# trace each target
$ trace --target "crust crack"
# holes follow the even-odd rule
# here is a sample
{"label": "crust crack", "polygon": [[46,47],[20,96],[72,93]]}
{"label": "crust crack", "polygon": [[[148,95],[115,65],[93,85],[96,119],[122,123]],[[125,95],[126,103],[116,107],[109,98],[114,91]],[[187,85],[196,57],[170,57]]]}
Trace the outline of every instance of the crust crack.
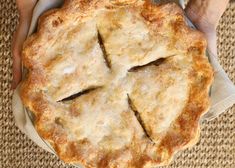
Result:
{"label": "crust crack", "polygon": [[101,86],[97,86],[95,87],[90,87],[79,92],[74,94],[62,99],[62,100],[57,101],[59,102],[64,102],[73,100],[85,94],[87,94],[99,88],[101,88]]}
{"label": "crust crack", "polygon": [[143,65],[140,65],[132,67],[128,70],[128,72],[132,72],[140,70],[148,66],[154,65],[157,66],[161,65],[166,59],[167,58],[160,58],[156,60],[155,60]]}
{"label": "crust crack", "polygon": [[110,70],[111,68],[111,62],[109,58],[108,59],[108,55],[104,44],[104,41],[98,29],[97,32],[98,42],[102,51],[104,60],[105,60],[106,65]]}
{"label": "crust crack", "polygon": [[131,110],[133,111],[136,118],[143,130],[146,136],[149,140],[153,142],[153,141],[146,129],[146,127],[144,123],[142,118],[141,117],[139,112],[134,105],[133,102],[130,97],[128,93],[127,95],[128,99],[128,103]]}

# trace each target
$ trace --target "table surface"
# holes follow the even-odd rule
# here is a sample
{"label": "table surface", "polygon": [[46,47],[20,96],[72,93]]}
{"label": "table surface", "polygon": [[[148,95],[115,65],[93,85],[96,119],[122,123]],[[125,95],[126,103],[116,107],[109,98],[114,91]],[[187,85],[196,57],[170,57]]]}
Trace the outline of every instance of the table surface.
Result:
{"label": "table surface", "polygon": [[[12,36],[18,21],[18,16],[15,1],[9,0],[2,0],[0,4],[0,168],[14,168],[18,167],[22,168],[35,167],[51,167],[55,168],[60,167],[72,167],[65,164],[55,156],[49,153],[44,151],[36,145],[23,134],[19,130],[15,125],[11,107],[11,100],[12,92],[10,88],[10,84],[12,77],[11,70],[12,62],[10,49],[11,45]],[[197,145],[178,154],[177,155],[171,165],[163,168],[235,168],[235,105],[213,121],[204,121],[201,125],[201,135],[200,140]],[[218,27],[218,50],[220,62],[228,74],[231,80],[235,83],[235,2],[232,1],[223,16]]]}

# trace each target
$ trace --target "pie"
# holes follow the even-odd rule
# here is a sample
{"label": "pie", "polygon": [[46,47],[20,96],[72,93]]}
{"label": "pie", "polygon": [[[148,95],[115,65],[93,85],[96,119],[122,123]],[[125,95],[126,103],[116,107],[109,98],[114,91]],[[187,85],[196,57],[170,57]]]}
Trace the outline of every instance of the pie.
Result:
{"label": "pie", "polygon": [[169,164],[175,153],[195,144],[199,136],[199,120],[201,115],[208,111],[210,103],[208,94],[213,78],[213,71],[205,53],[206,47],[206,41],[201,33],[188,27],[186,23],[182,9],[173,3],[159,4],[154,4],[148,1],[138,0],[71,0],[65,2],[62,8],[49,11],[40,18],[37,32],[26,40],[23,51],[23,65],[27,70],[27,74],[21,86],[21,97],[25,106],[34,114],[34,124],[40,136],[51,144],[60,158],[68,163],[79,163],[88,168],[141,168],[145,168]]}

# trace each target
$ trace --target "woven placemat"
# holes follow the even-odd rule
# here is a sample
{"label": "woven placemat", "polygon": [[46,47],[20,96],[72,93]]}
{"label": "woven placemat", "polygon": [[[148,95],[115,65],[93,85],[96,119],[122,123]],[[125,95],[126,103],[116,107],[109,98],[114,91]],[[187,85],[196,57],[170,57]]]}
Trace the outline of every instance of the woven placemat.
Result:
{"label": "woven placemat", "polygon": [[[32,168],[37,167],[44,168],[70,167],[62,162],[55,156],[42,150],[24,135],[19,130],[15,125],[11,107],[11,100],[12,92],[10,89],[10,82],[12,78],[11,69],[12,62],[10,50],[12,35],[16,26],[18,18],[15,1],[10,0],[0,0],[0,168],[14,168],[18,167],[23,168]],[[202,128],[200,142],[194,147],[178,154],[170,166],[163,168],[235,168],[235,105],[225,113],[214,120],[209,122],[203,122],[201,128]],[[218,45],[220,62],[235,84],[235,3],[231,2],[222,19],[218,28]]]}

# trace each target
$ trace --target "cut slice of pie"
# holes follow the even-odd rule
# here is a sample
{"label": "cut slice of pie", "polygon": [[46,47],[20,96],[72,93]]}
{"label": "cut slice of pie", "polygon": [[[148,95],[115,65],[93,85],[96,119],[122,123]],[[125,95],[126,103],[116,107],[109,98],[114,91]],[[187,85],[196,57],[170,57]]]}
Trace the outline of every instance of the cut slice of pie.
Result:
{"label": "cut slice of pie", "polygon": [[79,163],[86,167],[144,168],[165,165],[169,164],[174,154],[178,151],[195,144],[199,135],[199,120],[201,115],[209,110],[209,99],[208,92],[213,79],[213,71],[205,54],[206,42],[202,34],[187,27],[184,19],[183,12],[175,3],[157,5],[148,1],[136,0],[67,0],[61,9],[55,9],[43,15],[39,22],[38,31],[26,40],[23,51],[23,63],[28,73],[22,84],[21,91],[21,96],[25,106],[35,114],[35,126],[39,134],[52,145],[60,158],[68,163]]}

